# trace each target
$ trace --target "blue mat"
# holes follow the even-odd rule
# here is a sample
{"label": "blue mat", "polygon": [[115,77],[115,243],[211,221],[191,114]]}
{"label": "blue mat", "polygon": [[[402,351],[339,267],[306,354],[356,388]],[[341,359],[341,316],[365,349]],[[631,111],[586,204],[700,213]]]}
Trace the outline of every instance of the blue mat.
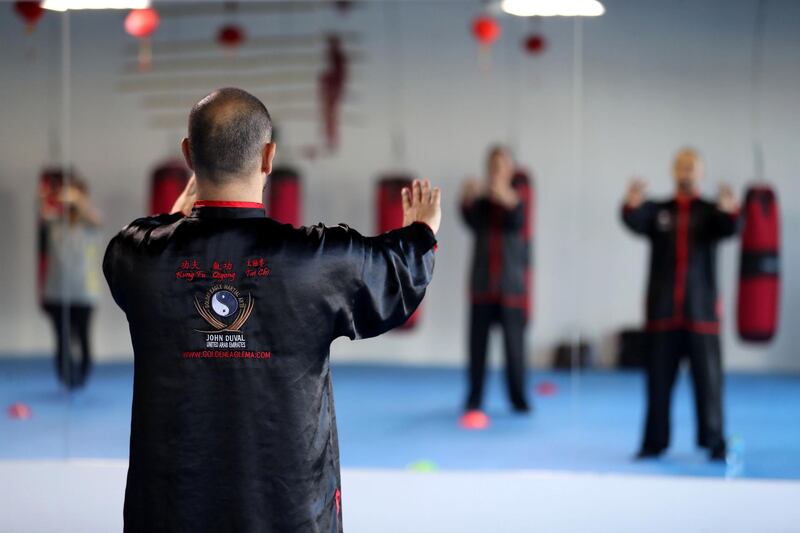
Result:
{"label": "blue mat", "polygon": [[[559,372],[533,372],[528,380],[535,411],[527,417],[510,413],[500,373],[493,373],[488,384],[486,408],[492,425],[485,431],[465,431],[457,423],[464,391],[463,372],[457,369],[366,365],[335,365],[334,384],[343,467],[387,468],[496,469],[533,469],[725,477],[726,465],[709,463],[704,453],[695,448],[692,398],[687,375],[680,376],[673,403],[673,445],[660,460],[637,462],[630,460],[638,445],[643,406],[643,380],[640,373],[593,371],[573,375]],[[132,371],[131,364],[98,364],[86,390],[70,394],[57,386],[49,359],[0,359],[0,459],[79,457],[84,458],[126,458],[128,449]],[[740,444],[743,477],[800,479],[800,376],[745,374],[728,374],[725,393],[727,433]],[[6,415],[6,408],[16,401],[29,405],[34,415],[28,420],[15,420]],[[539,384],[552,385],[556,392],[548,396],[536,395]]]}

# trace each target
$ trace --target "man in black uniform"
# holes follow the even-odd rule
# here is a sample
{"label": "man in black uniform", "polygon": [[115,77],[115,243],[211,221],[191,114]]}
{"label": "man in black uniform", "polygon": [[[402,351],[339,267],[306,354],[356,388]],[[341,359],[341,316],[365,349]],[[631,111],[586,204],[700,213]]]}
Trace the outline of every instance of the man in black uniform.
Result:
{"label": "man in black uniform", "polygon": [[435,236],[440,222],[440,191],[419,180],[404,192],[405,227],[368,239],[346,226],[294,228],[268,219],[260,202],[276,149],[271,140],[271,119],[262,102],[239,89],[221,89],[197,102],[189,117],[189,137],[182,142],[185,159],[197,174],[182,198],[188,212],[138,219],[110,241],[103,266],[113,297],[128,317],[135,359],[130,454],[124,512],[125,532],[342,532],[338,442],[329,364],[329,345],[336,337],[371,338],[405,322],[421,301],[433,273]]}
{"label": "man in black uniform", "polygon": [[514,163],[510,153],[505,147],[497,146],[490,150],[487,163],[487,186],[471,180],[465,184],[461,204],[463,218],[475,237],[470,280],[470,298],[471,302],[469,344],[469,391],[466,403],[465,425],[485,426],[488,421],[480,411],[483,397],[489,331],[492,324],[499,323],[503,329],[508,393],[514,410],[518,412],[529,412],[529,406],[525,391],[525,361],[524,338],[528,306],[528,282],[529,248],[526,230],[526,207],[517,189],[523,184],[515,183]]}
{"label": "man in black uniform", "polygon": [[696,408],[698,445],[709,450],[711,460],[725,459],[722,406],[722,377],[719,326],[721,303],[717,296],[716,277],[716,249],[718,241],[736,234],[738,225],[738,205],[729,187],[723,185],[716,204],[698,197],[698,183],[703,173],[702,161],[694,150],[684,148],[675,157],[673,171],[676,188],[676,197],[663,201],[644,201],[644,183],[636,179],[630,186],[623,208],[623,222],[634,232],[645,236],[651,241],[651,258],[646,303],[649,350],[647,357],[647,412],[644,438],[638,458],[658,457],[669,445],[671,394],[681,359],[685,356],[689,358]]}

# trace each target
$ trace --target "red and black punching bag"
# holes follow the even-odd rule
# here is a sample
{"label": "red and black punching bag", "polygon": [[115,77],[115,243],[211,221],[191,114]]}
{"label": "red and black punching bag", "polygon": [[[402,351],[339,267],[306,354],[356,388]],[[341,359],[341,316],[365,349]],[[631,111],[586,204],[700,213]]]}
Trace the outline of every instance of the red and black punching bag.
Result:
{"label": "red and black punching bag", "polygon": [[170,211],[185,187],[190,177],[190,172],[183,162],[176,159],[167,161],[156,167],[152,174],[151,183],[149,214],[153,215],[170,213]]}
{"label": "red and black punching bag", "polygon": [[268,216],[277,221],[297,227],[302,226],[302,192],[300,174],[290,167],[281,167],[273,170],[268,179],[268,184],[264,194],[265,198],[264,204],[267,208]]}
{"label": "red and black punching bag", "polygon": [[[383,233],[403,226],[402,188],[411,187],[412,177],[405,175],[388,175],[379,180],[377,190],[376,204],[377,212],[377,233]],[[419,320],[421,309],[421,305],[399,329],[409,330],[413,328]]]}
{"label": "red and black punching bag", "polygon": [[534,241],[535,229],[534,225],[535,203],[535,188],[534,183],[525,170],[518,169],[512,179],[512,185],[523,204],[524,212],[524,222],[521,230],[525,245],[527,257],[530,261],[524,275],[525,291],[525,295],[524,310],[528,319],[532,321],[534,309],[533,297],[534,293],[534,274],[535,270],[534,257]]}
{"label": "red and black punching bag", "polygon": [[769,186],[759,185],[748,188],[743,209],[744,225],[741,238],[740,278],[737,311],[737,322],[739,334],[743,340],[753,342],[766,342],[771,340],[777,330],[780,286],[779,265],[780,235],[779,210],[776,194]]}

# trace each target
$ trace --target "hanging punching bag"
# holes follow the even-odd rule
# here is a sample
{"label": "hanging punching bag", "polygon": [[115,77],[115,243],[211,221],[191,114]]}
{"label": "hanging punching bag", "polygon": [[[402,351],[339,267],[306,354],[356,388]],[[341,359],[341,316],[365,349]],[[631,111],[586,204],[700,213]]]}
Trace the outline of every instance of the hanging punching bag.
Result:
{"label": "hanging punching bag", "polygon": [[[403,226],[402,188],[412,186],[412,177],[405,175],[389,175],[379,180],[376,200],[378,233],[383,233]],[[406,330],[413,329],[419,319],[421,310],[420,306],[399,329]]]}
{"label": "hanging punching bag", "polygon": [[281,167],[273,170],[268,179],[268,184],[264,193],[268,216],[277,221],[297,227],[301,226],[302,212],[301,180],[299,173],[290,167]]}
{"label": "hanging punching bag", "polygon": [[524,212],[524,222],[521,230],[525,245],[525,253],[529,261],[524,274],[525,292],[525,305],[524,310],[528,319],[532,321],[534,309],[533,297],[534,291],[534,241],[535,229],[534,224],[535,202],[535,188],[534,183],[525,170],[518,169],[512,179],[512,185],[523,204]]}
{"label": "hanging punching bag", "polygon": [[149,211],[150,215],[168,214],[185,187],[190,177],[190,173],[183,162],[176,160],[169,160],[156,167],[152,174],[150,196],[150,206]]}
{"label": "hanging punching bag", "polygon": [[751,186],[747,192],[743,210],[744,224],[741,239],[740,277],[737,310],[737,322],[739,334],[743,340],[753,342],[766,342],[772,339],[777,329],[780,281],[779,274],[779,253],[780,245],[779,210],[776,195],[768,185]]}

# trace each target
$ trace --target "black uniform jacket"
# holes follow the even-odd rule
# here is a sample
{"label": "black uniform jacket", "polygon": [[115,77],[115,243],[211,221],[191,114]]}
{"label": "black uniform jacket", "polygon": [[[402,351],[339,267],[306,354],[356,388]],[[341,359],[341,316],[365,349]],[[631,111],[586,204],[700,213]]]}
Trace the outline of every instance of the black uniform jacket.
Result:
{"label": "black uniform jacket", "polygon": [[530,247],[524,231],[525,213],[523,202],[519,202],[516,207],[509,209],[486,198],[479,198],[471,203],[462,205],[462,217],[475,235],[470,278],[470,299],[473,304],[499,304],[505,307],[527,309],[530,279],[529,266]]}
{"label": "black uniform jacket", "polygon": [[717,295],[716,270],[716,247],[719,240],[734,235],[738,229],[738,215],[723,212],[713,203],[694,196],[678,196],[661,202],[648,201],[634,209],[623,207],[622,221],[634,232],[646,236],[651,242],[650,264],[646,303],[647,330],[654,331],[686,330],[698,333],[715,334],[719,332],[721,305]]}
{"label": "black uniform jacket", "polygon": [[435,237],[428,226],[418,223],[368,239],[346,226],[294,228],[266,218],[260,203],[198,202],[191,216],[167,215],[138,219],[124,229],[108,245],[103,268],[114,299],[127,315],[134,352],[134,378],[129,465],[124,510],[125,532],[331,532],[342,531],[338,444],[329,363],[329,345],[336,337],[363,338],[376,336],[404,323],[421,301],[433,272]]}

